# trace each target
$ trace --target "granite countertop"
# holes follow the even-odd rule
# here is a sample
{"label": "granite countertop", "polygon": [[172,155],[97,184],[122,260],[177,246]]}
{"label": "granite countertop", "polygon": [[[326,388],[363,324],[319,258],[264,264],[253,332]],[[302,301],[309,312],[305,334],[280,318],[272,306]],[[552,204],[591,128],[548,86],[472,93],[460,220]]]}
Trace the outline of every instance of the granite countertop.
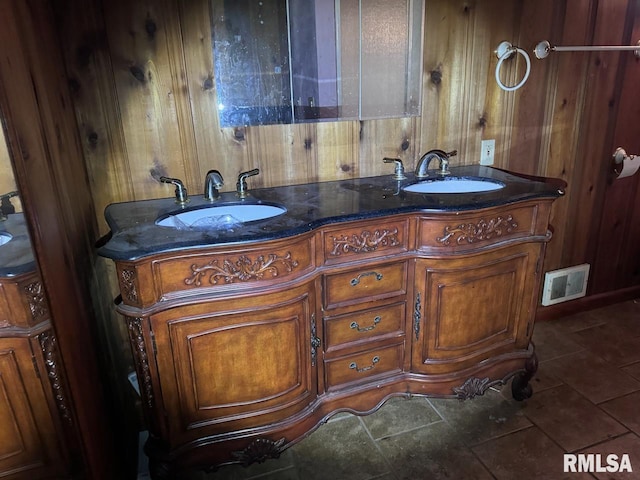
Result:
{"label": "granite countertop", "polygon": [[0,233],[9,234],[13,237],[8,242],[0,246],[0,277],[11,277],[22,274],[35,271],[36,270],[35,261],[27,228],[25,219],[22,213],[8,214],[6,221],[0,221]]}
{"label": "granite countertop", "polygon": [[[176,204],[173,197],[169,198],[110,204],[105,211],[105,217],[112,233],[99,242],[98,255],[117,260],[134,260],[158,253],[189,249],[207,248],[212,246],[278,239],[297,235],[327,224],[413,212],[440,212],[465,211],[503,205],[529,199],[561,196],[560,190],[567,185],[561,180],[549,179],[533,180],[498,169],[476,165],[451,168],[451,176],[481,177],[505,183],[505,188],[489,192],[456,194],[427,194],[403,192],[401,187],[417,182],[413,174],[407,174],[407,179],[401,181],[393,180],[392,175],[249,190],[251,197],[240,201],[234,192],[225,192],[213,203],[203,199],[201,194],[190,194],[190,202],[182,207]],[[218,204],[233,203],[260,203],[281,205],[287,207],[287,213],[268,219],[241,224],[229,224],[214,228],[192,227],[176,228],[155,225],[155,221],[170,213]]]}

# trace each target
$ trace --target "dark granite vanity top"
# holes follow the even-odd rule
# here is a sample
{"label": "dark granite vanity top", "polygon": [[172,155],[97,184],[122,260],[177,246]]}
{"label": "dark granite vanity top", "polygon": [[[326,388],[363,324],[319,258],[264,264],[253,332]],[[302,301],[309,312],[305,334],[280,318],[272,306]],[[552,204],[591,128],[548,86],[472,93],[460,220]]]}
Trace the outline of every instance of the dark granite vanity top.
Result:
{"label": "dark granite vanity top", "polygon": [[0,277],[11,277],[30,272],[35,271],[35,261],[27,228],[23,213],[8,214],[6,221],[0,221],[0,234],[8,234],[12,236],[11,240],[0,246]]}
{"label": "dark granite vanity top", "polygon": [[[250,189],[250,197],[240,201],[234,192],[223,192],[220,198],[212,203],[203,199],[201,194],[190,194],[190,202],[182,207],[176,204],[173,197],[169,198],[112,204],[106,208],[105,216],[111,231],[110,238],[99,247],[98,253],[102,256],[118,260],[133,260],[157,253],[187,249],[204,248],[217,245],[269,240],[297,235],[326,224],[414,212],[440,212],[465,211],[503,205],[529,199],[560,196],[565,185],[563,180],[537,181],[489,167],[479,166],[451,167],[451,176],[480,177],[505,183],[505,187],[498,190],[480,193],[438,194],[411,193],[402,191],[401,187],[417,182],[410,172],[403,181],[393,180],[392,175],[259,189]],[[228,203],[261,203],[281,205],[287,208],[287,213],[268,219],[207,229],[195,227],[175,228],[155,225],[155,219],[177,211]]]}

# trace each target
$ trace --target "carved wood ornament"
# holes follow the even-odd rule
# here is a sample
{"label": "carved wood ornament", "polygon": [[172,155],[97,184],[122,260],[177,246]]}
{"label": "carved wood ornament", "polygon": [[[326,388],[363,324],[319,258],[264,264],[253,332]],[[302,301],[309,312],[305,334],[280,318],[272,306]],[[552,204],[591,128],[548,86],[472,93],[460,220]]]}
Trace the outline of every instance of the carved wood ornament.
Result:
{"label": "carved wood ornament", "polygon": [[329,255],[338,256],[344,253],[362,253],[374,251],[378,249],[378,247],[395,246],[399,244],[398,235],[398,228],[391,230],[386,229],[380,230],[376,230],[372,233],[367,230],[362,231],[359,235],[353,233],[351,236],[343,235],[339,237],[332,236],[333,248]]}
{"label": "carved wood ornament", "polygon": [[498,216],[487,221],[482,219],[475,223],[460,224],[457,227],[445,226],[443,236],[435,239],[440,243],[447,246],[450,245],[452,240],[459,244],[466,242],[470,244],[477,241],[486,240],[506,234],[510,233],[518,227],[518,223],[514,219],[512,215],[509,214],[505,216]]}
{"label": "carved wood ornament", "polygon": [[138,377],[141,381],[140,387],[143,400],[149,408],[153,408],[154,399],[151,375],[148,356],[146,350],[142,328],[142,318],[137,318],[127,317],[127,322],[129,333],[130,341],[134,351],[135,362],[137,366]]}
{"label": "carved wood ornament", "polygon": [[138,303],[138,295],[136,285],[136,271],[128,269],[122,269],[120,277],[121,291],[124,297],[131,302]]}
{"label": "carved wood ornament", "polygon": [[264,438],[258,438],[252,441],[246,448],[241,451],[236,451],[232,452],[233,457],[237,459],[243,466],[247,466],[253,463],[261,463],[272,458],[278,458],[284,449],[283,447],[286,441],[284,437],[276,441],[274,441]]}
{"label": "carved wood ornament", "polygon": [[24,288],[32,317],[35,322],[47,316],[48,310],[46,300],[42,286],[42,285],[38,280],[25,286]]}
{"label": "carved wood ornament", "polygon": [[497,382],[490,382],[490,378],[486,377],[482,379],[476,377],[472,377],[467,379],[462,386],[453,388],[453,390],[459,400],[471,399],[484,394],[484,392]]}
{"label": "carved wood ornament", "polygon": [[216,258],[201,267],[195,264],[191,265],[192,274],[183,280],[186,285],[202,286],[202,279],[208,275],[208,280],[211,285],[216,285],[221,278],[227,283],[232,283],[237,280],[240,281],[246,281],[264,278],[265,274],[269,274],[273,277],[277,277],[280,273],[277,263],[281,265],[285,272],[290,273],[298,264],[297,260],[292,260],[290,251],[283,256],[279,256],[276,254],[260,255],[254,261],[246,255],[240,255],[236,261],[227,259],[223,260],[221,266]]}
{"label": "carved wood ornament", "polygon": [[38,337],[39,343],[44,356],[45,363],[47,371],[47,377],[54,393],[55,402],[61,417],[70,425],[72,420],[66,394],[58,368],[59,361],[58,356],[57,340],[54,334],[50,331],[42,332]]}

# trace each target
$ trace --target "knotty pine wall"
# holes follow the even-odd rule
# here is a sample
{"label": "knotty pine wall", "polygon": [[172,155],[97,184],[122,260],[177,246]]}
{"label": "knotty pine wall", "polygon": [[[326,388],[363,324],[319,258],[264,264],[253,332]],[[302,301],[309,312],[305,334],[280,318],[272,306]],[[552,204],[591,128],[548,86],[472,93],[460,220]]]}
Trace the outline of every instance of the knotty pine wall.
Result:
{"label": "knotty pine wall", "polygon": [[[62,0],[55,2],[58,28],[101,233],[108,232],[102,213],[108,203],[171,196],[172,188],[154,181],[153,173],[183,178],[191,194],[202,192],[204,175],[210,168],[220,169],[226,180],[225,190],[233,190],[238,172],[259,167],[262,173],[250,180],[250,188],[388,174],[393,167],[382,163],[383,156],[400,157],[410,170],[422,152],[432,148],[459,150],[452,164],[478,164],[481,139],[496,139],[496,166],[517,172],[562,178],[568,182],[567,195],[556,202],[553,213],[554,237],[548,249],[545,271],[587,262],[592,264],[591,294],[640,284],[640,228],[633,225],[633,205],[640,205],[638,177],[611,183],[610,156],[619,142],[631,153],[640,153],[637,85],[640,81],[639,62],[631,53],[555,53],[545,60],[532,59],[531,77],[521,90],[504,93],[494,81],[495,47],[505,39],[530,51],[537,42],[546,38],[553,44],[629,44],[640,39],[640,0],[426,0],[422,117],[413,118],[234,128],[221,128],[218,124],[208,0]],[[510,85],[520,80],[525,65],[520,59],[506,62],[502,75]]]}

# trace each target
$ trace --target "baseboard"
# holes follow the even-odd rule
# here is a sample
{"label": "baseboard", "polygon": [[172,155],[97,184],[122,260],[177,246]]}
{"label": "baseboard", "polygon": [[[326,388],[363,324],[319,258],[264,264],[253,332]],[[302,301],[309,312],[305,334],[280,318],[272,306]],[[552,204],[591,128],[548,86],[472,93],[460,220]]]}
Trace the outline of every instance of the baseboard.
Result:
{"label": "baseboard", "polygon": [[543,321],[552,320],[584,311],[590,310],[640,297],[640,285],[631,287],[587,296],[574,300],[545,307],[539,306],[536,313],[536,321]]}

